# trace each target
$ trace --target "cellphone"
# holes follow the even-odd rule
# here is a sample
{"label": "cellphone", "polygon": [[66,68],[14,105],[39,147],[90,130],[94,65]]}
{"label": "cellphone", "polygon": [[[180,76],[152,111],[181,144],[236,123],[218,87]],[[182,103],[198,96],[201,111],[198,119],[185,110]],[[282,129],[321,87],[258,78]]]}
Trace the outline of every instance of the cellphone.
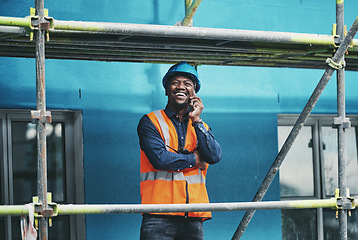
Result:
{"label": "cellphone", "polygon": [[[190,112],[194,111],[194,109],[191,103],[192,103],[193,99],[190,99],[189,108],[188,107],[188,112]],[[194,92],[191,97],[196,96],[195,92]]]}
{"label": "cellphone", "polygon": [[188,111],[189,113],[193,111],[194,111],[194,109],[192,105],[191,104],[192,100],[190,100],[190,105],[189,103]]}

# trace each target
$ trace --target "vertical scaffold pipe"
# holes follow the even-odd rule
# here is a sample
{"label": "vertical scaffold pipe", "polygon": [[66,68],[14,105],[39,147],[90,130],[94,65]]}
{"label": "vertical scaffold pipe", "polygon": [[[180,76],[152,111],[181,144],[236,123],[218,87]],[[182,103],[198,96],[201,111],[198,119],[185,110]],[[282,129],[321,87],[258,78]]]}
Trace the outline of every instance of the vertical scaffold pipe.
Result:
{"label": "vertical scaffold pipe", "polygon": [[192,0],[185,0],[185,6],[186,12],[185,10],[186,15],[182,21],[181,25],[184,26],[189,26],[192,21],[193,18],[196,11],[200,4],[202,0],[195,0],[191,3],[190,7],[189,5],[191,1]]}
{"label": "vertical scaffold pipe", "polygon": [[[36,53],[36,84],[37,110],[39,113],[39,117],[37,123],[37,164],[38,162],[37,171],[37,182],[38,200],[41,205],[39,210],[42,212],[48,208],[47,197],[47,168],[46,145],[46,131],[44,117],[46,113],[45,79],[45,31],[41,29],[41,23],[44,19],[44,0],[35,0],[36,14],[39,20],[38,29],[36,32],[36,45],[35,49]],[[48,240],[48,225],[46,217],[41,217],[39,220],[39,239],[44,240]]]}
{"label": "vertical scaffold pipe", "polygon": [[[297,120],[294,126],[282,147],[277,156],[269,171],[263,181],[252,202],[257,202],[262,200],[280,167],[283,161],[301,129],[319,98],[324,89],[335,70],[331,67],[328,67],[325,71],[314,91],[308,101],[300,115]],[[333,57],[332,61],[336,63],[340,61],[347,50],[349,45],[352,41],[354,37],[358,30],[358,15],[343,41],[340,45]],[[240,239],[253,216],[255,212],[254,210],[248,210],[245,214],[238,227],[232,239],[234,240]]]}
{"label": "vertical scaffold pipe", "polygon": [[[345,143],[345,127],[343,124],[346,118],[345,109],[345,71],[344,67],[337,70],[337,118],[341,119],[340,124],[337,125],[337,135],[338,157],[338,186],[340,191],[340,197],[344,198],[347,196],[346,173]],[[336,15],[337,33],[339,36],[339,44],[341,44],[344,38],[344,0],[336,0]],[[342,208],[339,212],[339,223],[340,239],[344,240],[348,239],[347,227],[347,210]],[[344,62],[344,54],[339,61]]]}

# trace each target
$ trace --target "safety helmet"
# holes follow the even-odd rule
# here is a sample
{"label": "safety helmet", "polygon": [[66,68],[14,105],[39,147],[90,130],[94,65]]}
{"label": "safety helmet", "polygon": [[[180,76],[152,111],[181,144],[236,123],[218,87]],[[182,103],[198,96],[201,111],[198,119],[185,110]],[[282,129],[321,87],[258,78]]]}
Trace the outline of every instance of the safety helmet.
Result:
{"label": "safety helmet", "polygon": [[181,75],[187,77],[193,81],[195,86],[195,92],[197,93],[199,90],[201,85],[198,77],[198,74],[195,68],[186,62],[184,61],[181,62],[176,64],[171,67],[170,68],[167,72],[163,78],[162,83],[164,88],[166,88],[166,83],[167,85],[168,80],[170,80],[172,76],[177,75]]}

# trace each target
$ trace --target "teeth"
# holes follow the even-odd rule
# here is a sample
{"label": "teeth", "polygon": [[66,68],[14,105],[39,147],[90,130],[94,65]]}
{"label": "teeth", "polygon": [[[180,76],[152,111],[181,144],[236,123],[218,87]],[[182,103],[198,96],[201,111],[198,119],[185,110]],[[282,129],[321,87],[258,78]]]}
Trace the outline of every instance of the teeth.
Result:
{"label": "teeth", "polygon": [[179,96],[185,96],[185,94],[183,93],[177,93],[174,95]]}

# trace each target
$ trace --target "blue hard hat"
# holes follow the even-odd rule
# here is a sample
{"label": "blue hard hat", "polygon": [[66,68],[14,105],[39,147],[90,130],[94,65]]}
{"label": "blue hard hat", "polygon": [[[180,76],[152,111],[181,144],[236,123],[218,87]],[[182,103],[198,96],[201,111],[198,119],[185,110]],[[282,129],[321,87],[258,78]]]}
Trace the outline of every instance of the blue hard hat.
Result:
{"label": "blue hard hat", "polygon": [[167,81],[171,79],[171,77],[175,75],[179,75],[187,77],[193,81],[196,87],[195,88],[195,92],[198,92],[200,88],[200,82],[198,76],[198,74],[195,68],[186,62],[183,61],[172,66],[167,72],[163,78],[162,83],[164,88],[166,88]]}

